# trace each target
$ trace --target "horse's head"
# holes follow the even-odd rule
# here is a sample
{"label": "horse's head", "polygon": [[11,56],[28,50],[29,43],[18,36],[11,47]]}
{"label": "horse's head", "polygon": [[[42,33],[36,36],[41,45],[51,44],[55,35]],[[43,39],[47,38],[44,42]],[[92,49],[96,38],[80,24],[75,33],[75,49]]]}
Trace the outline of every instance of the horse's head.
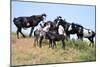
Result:
{"label": "horse's head", "polygon": [[57,27],[60,25],[64,26],[66,22],[65,21],[61,16],[58,16],[54,21],[54,23],[56,24],[56,28]]}
{"label": "horse's head", "polygon": [[42,16],[41,20],[44,21],[45,20],[47,15],[45,13],[40,16]]}
{"label": "horse's head", "polygon": [[53,22],[50,21],[48,21],[44,23],[43,30],[47,32],[50,28],[51,27],[51,23]]}
{"label": "horse's head", "polygon": [[42,27],[48,26],[46,25],[50,25],[51,21],[46,21],[48,22],[44,22],[44,26]]}
{"label": "horse's head", "polygon": [[32,19],[36,21],[34,22],[38,22],[43,21],[43,23],[46,18],[46,14],[44,13],[45,14],[37,15],[33,15],[30,17],[34,18]]}

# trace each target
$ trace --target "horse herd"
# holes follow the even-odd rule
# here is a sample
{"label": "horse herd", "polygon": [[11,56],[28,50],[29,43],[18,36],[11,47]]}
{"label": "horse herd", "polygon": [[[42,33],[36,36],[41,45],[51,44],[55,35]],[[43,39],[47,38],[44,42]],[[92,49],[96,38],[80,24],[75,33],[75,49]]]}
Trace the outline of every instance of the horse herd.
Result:
{"label": "horse herd", "polygon": [[[54,48],[56,47],[56,41],[62,41],[62,48],[66,49],[65,48],[65,40],[64,42],[65,38],[67,40],[69,39],[71,34],[76,34],[78,39],[84,40],[83,39],[83,38],[87,38],[90,42],[89,46],[90,44],[90,46],[94,46],[94,42],[93,38],[94,38],[96,33],[92,30],[86,28],[79,24],[74,23],[70,23],[68,22],[60,16],[58,16],[58,17],[53,20],[55,21],[43,21],[45,20],[47,15],[44,13],[45,14],[38,15],[34,15],[26,17],[18,17],[13,19],[14,24],[16,25],[17,29],[16,34],[17,32],[17,37],[19,40],[19,33],[21,33],[24,38],[26,37],[22,32],[22,27],[23,29],[31,27],[31,30],[29,35],[31,38],[32,34],[32,33],[35,27],[42,21],[43,23],[43,25],[40,24],[41,28],[40,29],[36,29],[34,32],[34,46],[39,45],[39,47],[42,47],[42,41],[44,38],[49,40],[49,47]],[[60,31],[59,27],[62,26],[64,30],[62,35],[59,34],[59,29]]]}

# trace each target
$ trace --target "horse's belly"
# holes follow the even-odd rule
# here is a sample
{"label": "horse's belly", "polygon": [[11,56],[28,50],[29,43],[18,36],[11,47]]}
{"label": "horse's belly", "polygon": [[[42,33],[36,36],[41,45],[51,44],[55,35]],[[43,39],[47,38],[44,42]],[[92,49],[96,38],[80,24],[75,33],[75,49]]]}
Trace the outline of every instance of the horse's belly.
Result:
{"label": "horse's belly", "polygon": [[64,40],[65,36],[63,35],[57,35],[59,36],[55,38],[55,42],[56,41]]}
{"label": "horse's belly", "polygon": [[83,34],[84,37],[90,37],[92,35],[87,34]]}

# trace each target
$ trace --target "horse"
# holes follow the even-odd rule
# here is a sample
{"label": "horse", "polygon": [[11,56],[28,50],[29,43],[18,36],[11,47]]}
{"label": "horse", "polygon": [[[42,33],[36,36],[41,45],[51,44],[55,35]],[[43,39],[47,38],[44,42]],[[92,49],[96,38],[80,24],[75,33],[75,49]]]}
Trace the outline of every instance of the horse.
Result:
{"label": "horse", "polygon": [[[60,35],[56,32],[58,31],[54,29],[58,29],[53,27],[55,27],[55,23],[52,22],[52,21],[48,21],[44,24],[44,28],[43,26],[42,30],[40,30],[40,35],[39,33],[37,34],[39,38],[35,38],[40,40],[36,40],[39,41],[39,46],[42,47],[41,43],[42,43],[43,38],[49,39],[49,47],[53,48],[56,47],[56,41],[62,41],[62,48],[66,49],[65,48],[65,41],[64,43],[65,36],[64,35]],[[34,34],[35,34],[36,37],[36,32],[39,32],[39,30],[36,30]],[[47,31],[47,29],[48,29],[48,30]]]}
{"label": "horse", "polygon": [[32,36],[32,32],[33,32],[35,26],[37,26],[39,22],[43,21],[44,22],[45,17],[46,19],[46,14],[44,13],[45,14],[38,15],[34,15],[26,17],[18,17],[13,19],[14,24],[16,25],[17,29],[16,34],[17,32],[17,37],[19,40],[19,34],[20,32],[25,39],[25,35],[22,33],[21,29],[22,31],[22,27],[23,29],[30,28],[31,26],[31,30],[29,36],[31,37]]}
{"label": "horse", "polygon": [[49,47],[54,48],[58,47],[56,45],[57,40],[58,41],[62,41],[62,48],[65,49],[65,43],[64,39],[65,41],[65,36],[63,35],[59,35],[56,31],[52,30],[54,31],[49,31],[47,32],[47,36],[49,40],[49,44],[50,42]]}
{"label": "horse", "polygon": [[[94,38],[96,33],[93,31],[89,29],[84,28],[82,25],[74,23],[69,23],[67,22],[63,19],[62,18],[60,15],[59,18],[57,18],[55,22],[57,27],[57,25],[62,25],[64,27],[67,37],[71,38],[70,37],[70,34],[77,34],[78,39],[84,40],[82,39],[84,38],[88,38],[88,39],[90,42],[89,46],[90,44],[91,46],[91,43],[94,44],[93,38]],[[93,46],[94,45],[92,45],[92,46]]]}
{"label": "horse", "polygon": [[74,22],[72,25],[75,30],[77,30],[77,35],[78,39],[84,40],[83,39],[83,38],[87,38],[90,42],[89,46],[92,46],[93,48],[94,44],[94,40],[93,40],[96,34],[93,30],[89,29],[83,27],[78,24],[74,24]]}
{"label": "horse", "polygon": [[75,34],[75,32],[70,29],[70,28],[72,24],[66,21],[64,21],[66,20],[61,18],[63,17],[59,16],[54,20],[54,22],[56,25],[57,28],[59,25],[62,25],[65,31],[66,35],[66,39],[67,41],[69,37],[70,39],[70,34]]}
{"label": "horse", "polygon": [[50,26],[50,22],[52,21],[48,21],[43,24],[45,25],[41,25],[40,23],[40,27],[42,28],[37,28],[34,32],[34,43],[35,41],[34,46],[36,46],[36,44],[40,46],[38,47],[42,47],[41,42],[42,44],[42,40],[46,37],[46,32],[49,30]]}

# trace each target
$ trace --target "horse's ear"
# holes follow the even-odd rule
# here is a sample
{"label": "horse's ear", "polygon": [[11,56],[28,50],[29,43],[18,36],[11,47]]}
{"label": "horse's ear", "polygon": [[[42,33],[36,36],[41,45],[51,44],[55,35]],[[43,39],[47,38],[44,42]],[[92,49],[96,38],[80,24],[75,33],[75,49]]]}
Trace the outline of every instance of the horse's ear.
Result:
{"label": "horse's ear", "polygon": [[74,21],[73,23],[72,21],[72,27],[76,26],[75,25]]}
{"label": "horse's ear", "polygon": [[43,25],[41,24],[40,25],[43,29]]}
{"label": "horse's ear", "polygon": [[47,15],[44,13],[41,15],[46,17]]}
{"label": "horse's ear", "polygon": [[74,25],[74,22],[72,22],[72,25]]}

